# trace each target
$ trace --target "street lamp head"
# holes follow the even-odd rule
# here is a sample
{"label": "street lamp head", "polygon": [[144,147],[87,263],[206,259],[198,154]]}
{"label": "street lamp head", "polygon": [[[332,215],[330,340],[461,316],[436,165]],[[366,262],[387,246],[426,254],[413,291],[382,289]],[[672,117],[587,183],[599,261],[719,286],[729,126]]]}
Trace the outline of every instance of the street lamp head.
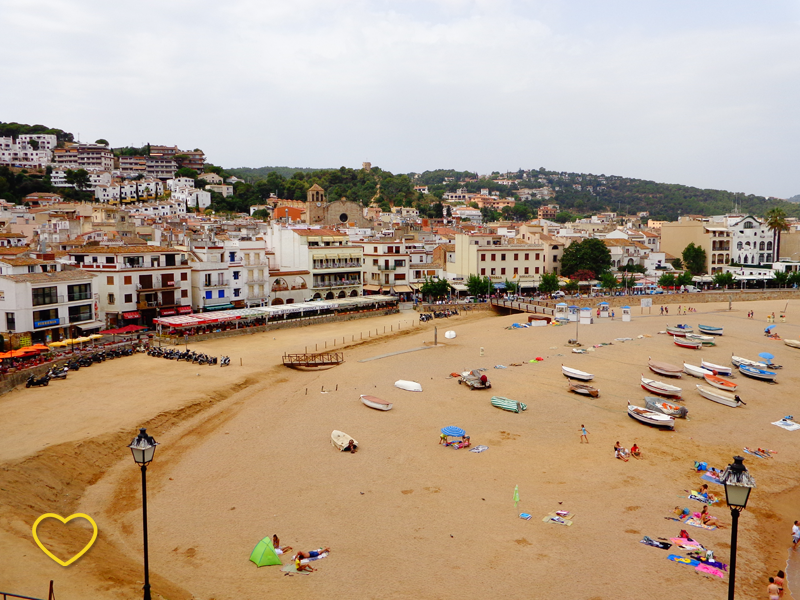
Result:
{"label": "street lamp head", "polygon": [[133,439],[131,443],[128,447],[131,449],[135,462],[140,465],[144,466],[150,463],[153,459],[157,443],[153,437],[148,435],[145,428],[140,428],[139,435]]}
{"label": "street lamp head", "polygon": [[755,487],[755,481],[749,473],[743,462],[744,458],[740,456],[734,456],[734,463],[729,465],[725,470],[720,477],[720,481],[725,487],[727,504],[732,509],[741,511],[745,509],[748,501],[751,489]]}

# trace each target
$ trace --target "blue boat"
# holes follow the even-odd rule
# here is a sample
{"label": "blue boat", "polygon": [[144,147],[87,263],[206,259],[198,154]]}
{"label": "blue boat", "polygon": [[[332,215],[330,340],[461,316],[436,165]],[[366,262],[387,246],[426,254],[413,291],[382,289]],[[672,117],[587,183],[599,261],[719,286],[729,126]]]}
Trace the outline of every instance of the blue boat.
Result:
{"label": "blue boat", "polygon": [[769,371],[749,366],[744,364],[739,364],[739,371],[743,374],[749,377],[762,380],[769,381],[773,381],[776,377],[776,373]]}
{"label": "blue boat", "polygon": [[716,335],[723,336],[723,327],[716,327],[699,324],[698,328],[700,332],[710,335]]}

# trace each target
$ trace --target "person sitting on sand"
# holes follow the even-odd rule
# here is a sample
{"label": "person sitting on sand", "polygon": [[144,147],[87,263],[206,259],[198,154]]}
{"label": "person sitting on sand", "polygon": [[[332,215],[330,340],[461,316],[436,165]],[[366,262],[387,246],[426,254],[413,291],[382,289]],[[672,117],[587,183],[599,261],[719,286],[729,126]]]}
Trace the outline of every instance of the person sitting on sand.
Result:
{"label": "person sitting on sand", "polygon": [[708,506],[704,506],[700,514],[700,519],[703,524],[709,526],[715,526],[719,528],[723,528],[724,526],[719,520],[718,518],[711,516],[708,512]]}
{"label": "person sitting on sand", "polygon": [[448,436],[444,434],[441,434],[439,444],[442,445],[448,445]]}
{"label": "person sitting on sand", "polygon": [[679,521],[684,519],[690,515],[690,510],[687,508],[681,508],[677,505],[674,510],[674,512],[678,517]]}
{"label": "person sitting on sand", "polygon": [[354,440],[350,439],[352,440],[349,440],[348,445],[341,451],[348,451],[354,454],[357,450],[357,446]]}
{"label": "person sitting on sand", "polygon": [[458,449],[465,448],[470,446],[470,437],[466,435],[462,436],[462,440],[458,443],[453,444],[456,449]]}
{"label": "person sitting on sand", "polygon": [[635,442],[630,451],[630,455],[637,459],[641,457],[641,451],[637,444]]}
{"label": "person sitting on sand", "polygon": [[708,484],[703,484],[698,491],[698,495],[703,497],[712,502],[716,502],[719,500],[714,493],[710,492],[708,488]]}
{"label": "person sitting on sand", "polygon": [[311,567],[310,563],[302,564],[303,557],[300,555],[303,553],[298,553],[294,559],[295,563],[295,567],[298,572],[303,571],[308,571],[312,572],[317,570]]}
{"label": "person sitting on sand", "polygon": [[614,446],[615,458],[617,458],[627,462],[628,459],[626,457],[627,452],[621,446],[619,441],[617,441]]}
{"label": "person sitting on sand", "polygon": [[277,535],[278,534],[274,534],[272,538],[273,547],[276,554],[282,554],[293,549],[289,546],[281,547],[279,539]]}

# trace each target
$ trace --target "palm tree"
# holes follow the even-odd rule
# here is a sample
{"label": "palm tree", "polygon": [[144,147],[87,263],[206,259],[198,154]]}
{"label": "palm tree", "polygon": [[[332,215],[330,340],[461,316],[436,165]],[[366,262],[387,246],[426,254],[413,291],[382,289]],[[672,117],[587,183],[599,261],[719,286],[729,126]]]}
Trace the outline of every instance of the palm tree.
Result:
{"label": "palm tree", "polygon": [[766,223],[768,227],[773,233],[773,248],[774,252],[773,257],[773,261],[778,261],[780,258],[780,249],[781,233],[790,229],[786,221],[786,214],[784,210],[778,207],[770,209],[767,213],[767,218]]}

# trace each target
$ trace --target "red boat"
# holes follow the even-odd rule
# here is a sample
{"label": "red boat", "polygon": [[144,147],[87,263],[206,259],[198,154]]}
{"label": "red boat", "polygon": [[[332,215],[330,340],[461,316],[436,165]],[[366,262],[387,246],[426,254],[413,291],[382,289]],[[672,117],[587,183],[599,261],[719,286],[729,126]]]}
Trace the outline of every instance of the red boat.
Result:
{"label": "red boat", "polygon": [[697,350],[702,347],[702,342],[699,341],[695,341],[684,338],[673,336],[674,344],[680,347],[690,349]]}

